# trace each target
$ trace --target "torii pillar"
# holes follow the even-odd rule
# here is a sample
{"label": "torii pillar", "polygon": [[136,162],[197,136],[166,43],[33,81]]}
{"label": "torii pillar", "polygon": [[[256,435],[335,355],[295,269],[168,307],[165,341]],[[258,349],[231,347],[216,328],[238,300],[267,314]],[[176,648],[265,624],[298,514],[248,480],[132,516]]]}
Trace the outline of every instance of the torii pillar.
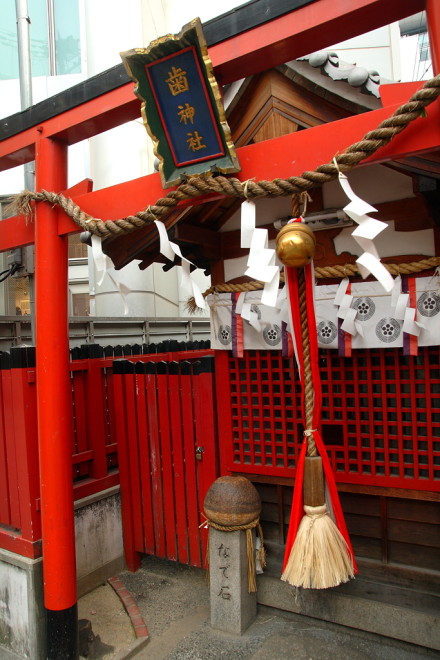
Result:
{"label": "torii pillar", "polygon": [[[38,203],[36,210],[35,243],[36,323],[36,371],[40,477],[41,516],[42,522],[44,599],[47,621],[47,660],[76,660],[78,656],[78,630],[73,488],[71,458],[72,418],[68,326],[68,237],[58,235],[57,209],[45,203]],[[36,143],[36,190],[62,191],[67,188],[67,144],[58,140],[42,137]]]}

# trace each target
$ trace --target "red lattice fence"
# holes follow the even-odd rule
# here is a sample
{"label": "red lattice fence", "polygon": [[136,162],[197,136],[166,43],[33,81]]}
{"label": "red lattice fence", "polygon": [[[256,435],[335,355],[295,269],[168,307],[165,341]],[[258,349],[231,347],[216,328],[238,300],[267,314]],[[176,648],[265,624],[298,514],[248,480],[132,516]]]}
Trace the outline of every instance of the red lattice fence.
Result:
{"label": "red lattice fence", "polygon": [[[323,395],[322,422],[323,436],[338,482],[432,491],[437,491],[440,484],[440,351],[438,347],[421,348],[418,357],[405,357],[399,349],[355,351],[352,358],[342,358],[332,351],[322,351],[321,356],[321,372]],[[241,360],[229,356],[228,367],[231,381],[225,390],[232,416],[230,426],[223,426],[222,439],[226,450],[223,454],[222,470],[280,477],[294,477],[296,458],[302,438],[301,391],[296,370],[290,360],[273,351],[248,351]]]}

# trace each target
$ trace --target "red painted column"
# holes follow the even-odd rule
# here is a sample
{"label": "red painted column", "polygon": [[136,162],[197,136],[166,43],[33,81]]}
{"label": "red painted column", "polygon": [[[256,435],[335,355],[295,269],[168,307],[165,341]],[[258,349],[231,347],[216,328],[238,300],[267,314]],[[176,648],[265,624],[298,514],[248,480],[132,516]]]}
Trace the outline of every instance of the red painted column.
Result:
{"label": "red painted column", "polygon": [[[71,448],[72,408],[69,368],[68,319],[68,264],[67,237],[58,236],[57,211],[46,203],[38,203],[36,211],[35,245],[36,303],[36,363],[37,409],[39,445],[43,559],[44,597],[47,619],[48,660],[78,658],[76,573]],[[42,137],[36,144],[36,190],[61,191],[67,187],[67,144]]]}
{"label": "red painted column", "polygon": [[426,9],[428,29],[430,48],[434,75],[440,74],[440,4],[439,0],[426,0]]}

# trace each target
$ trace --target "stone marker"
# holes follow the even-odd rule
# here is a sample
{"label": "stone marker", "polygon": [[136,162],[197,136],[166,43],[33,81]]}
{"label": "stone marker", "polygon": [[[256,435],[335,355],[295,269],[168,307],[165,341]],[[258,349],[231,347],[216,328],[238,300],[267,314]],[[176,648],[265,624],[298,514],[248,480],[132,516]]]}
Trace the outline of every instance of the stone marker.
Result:
{"label": "stone marker", "polygon": [[[211,609],[211,627],[229,633],[242,634],[255,619],[257,608],[256,591],[249,593],[249,564],[247,546],[248,541],[247,534],[252,536],[252,553],[255,557],[255,527],[247,531],[239,528],[258,520],[261,507],[259,496],[255,488],[246,478],[226,476],[216,480],[207,493],[204,504],[204,509],[210,525],[209,536],[210,601]],[[255,572],[255,562],[251,561],[251,570]],[[232,531],[225,531],[222,527]]]}

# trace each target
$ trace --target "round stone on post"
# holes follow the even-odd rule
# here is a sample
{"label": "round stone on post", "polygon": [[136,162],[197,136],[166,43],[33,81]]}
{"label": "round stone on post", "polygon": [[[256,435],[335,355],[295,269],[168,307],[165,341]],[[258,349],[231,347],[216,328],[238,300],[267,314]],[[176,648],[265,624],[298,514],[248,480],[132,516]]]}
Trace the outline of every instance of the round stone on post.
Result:
{"label": "round stone on post", "polygon": [[261,504],[259,494],[253,485],[247,478],[240,476],[228,476],[227,475],[219,478],[212,484],[207,493],[204,502],[204,509],[206,517],[211,521],[223,526],[234,526],[245,525],[257,519],[261,511]]}
{"label": "round stone on post", "polygon": [[[211,627],[230,633],[242,634],[255,619],[257,608],[256,591],[249,591],[249,577],[255,580],[255,529],[261,510],[261,502],[257,491],[249,480],[240,476],[222,476],[213,483],[207,493],[204,503],[204,509],[209,525],[209,559],[210,581]],[[252,576],[248,576],[248,570],[253,572]]]}

